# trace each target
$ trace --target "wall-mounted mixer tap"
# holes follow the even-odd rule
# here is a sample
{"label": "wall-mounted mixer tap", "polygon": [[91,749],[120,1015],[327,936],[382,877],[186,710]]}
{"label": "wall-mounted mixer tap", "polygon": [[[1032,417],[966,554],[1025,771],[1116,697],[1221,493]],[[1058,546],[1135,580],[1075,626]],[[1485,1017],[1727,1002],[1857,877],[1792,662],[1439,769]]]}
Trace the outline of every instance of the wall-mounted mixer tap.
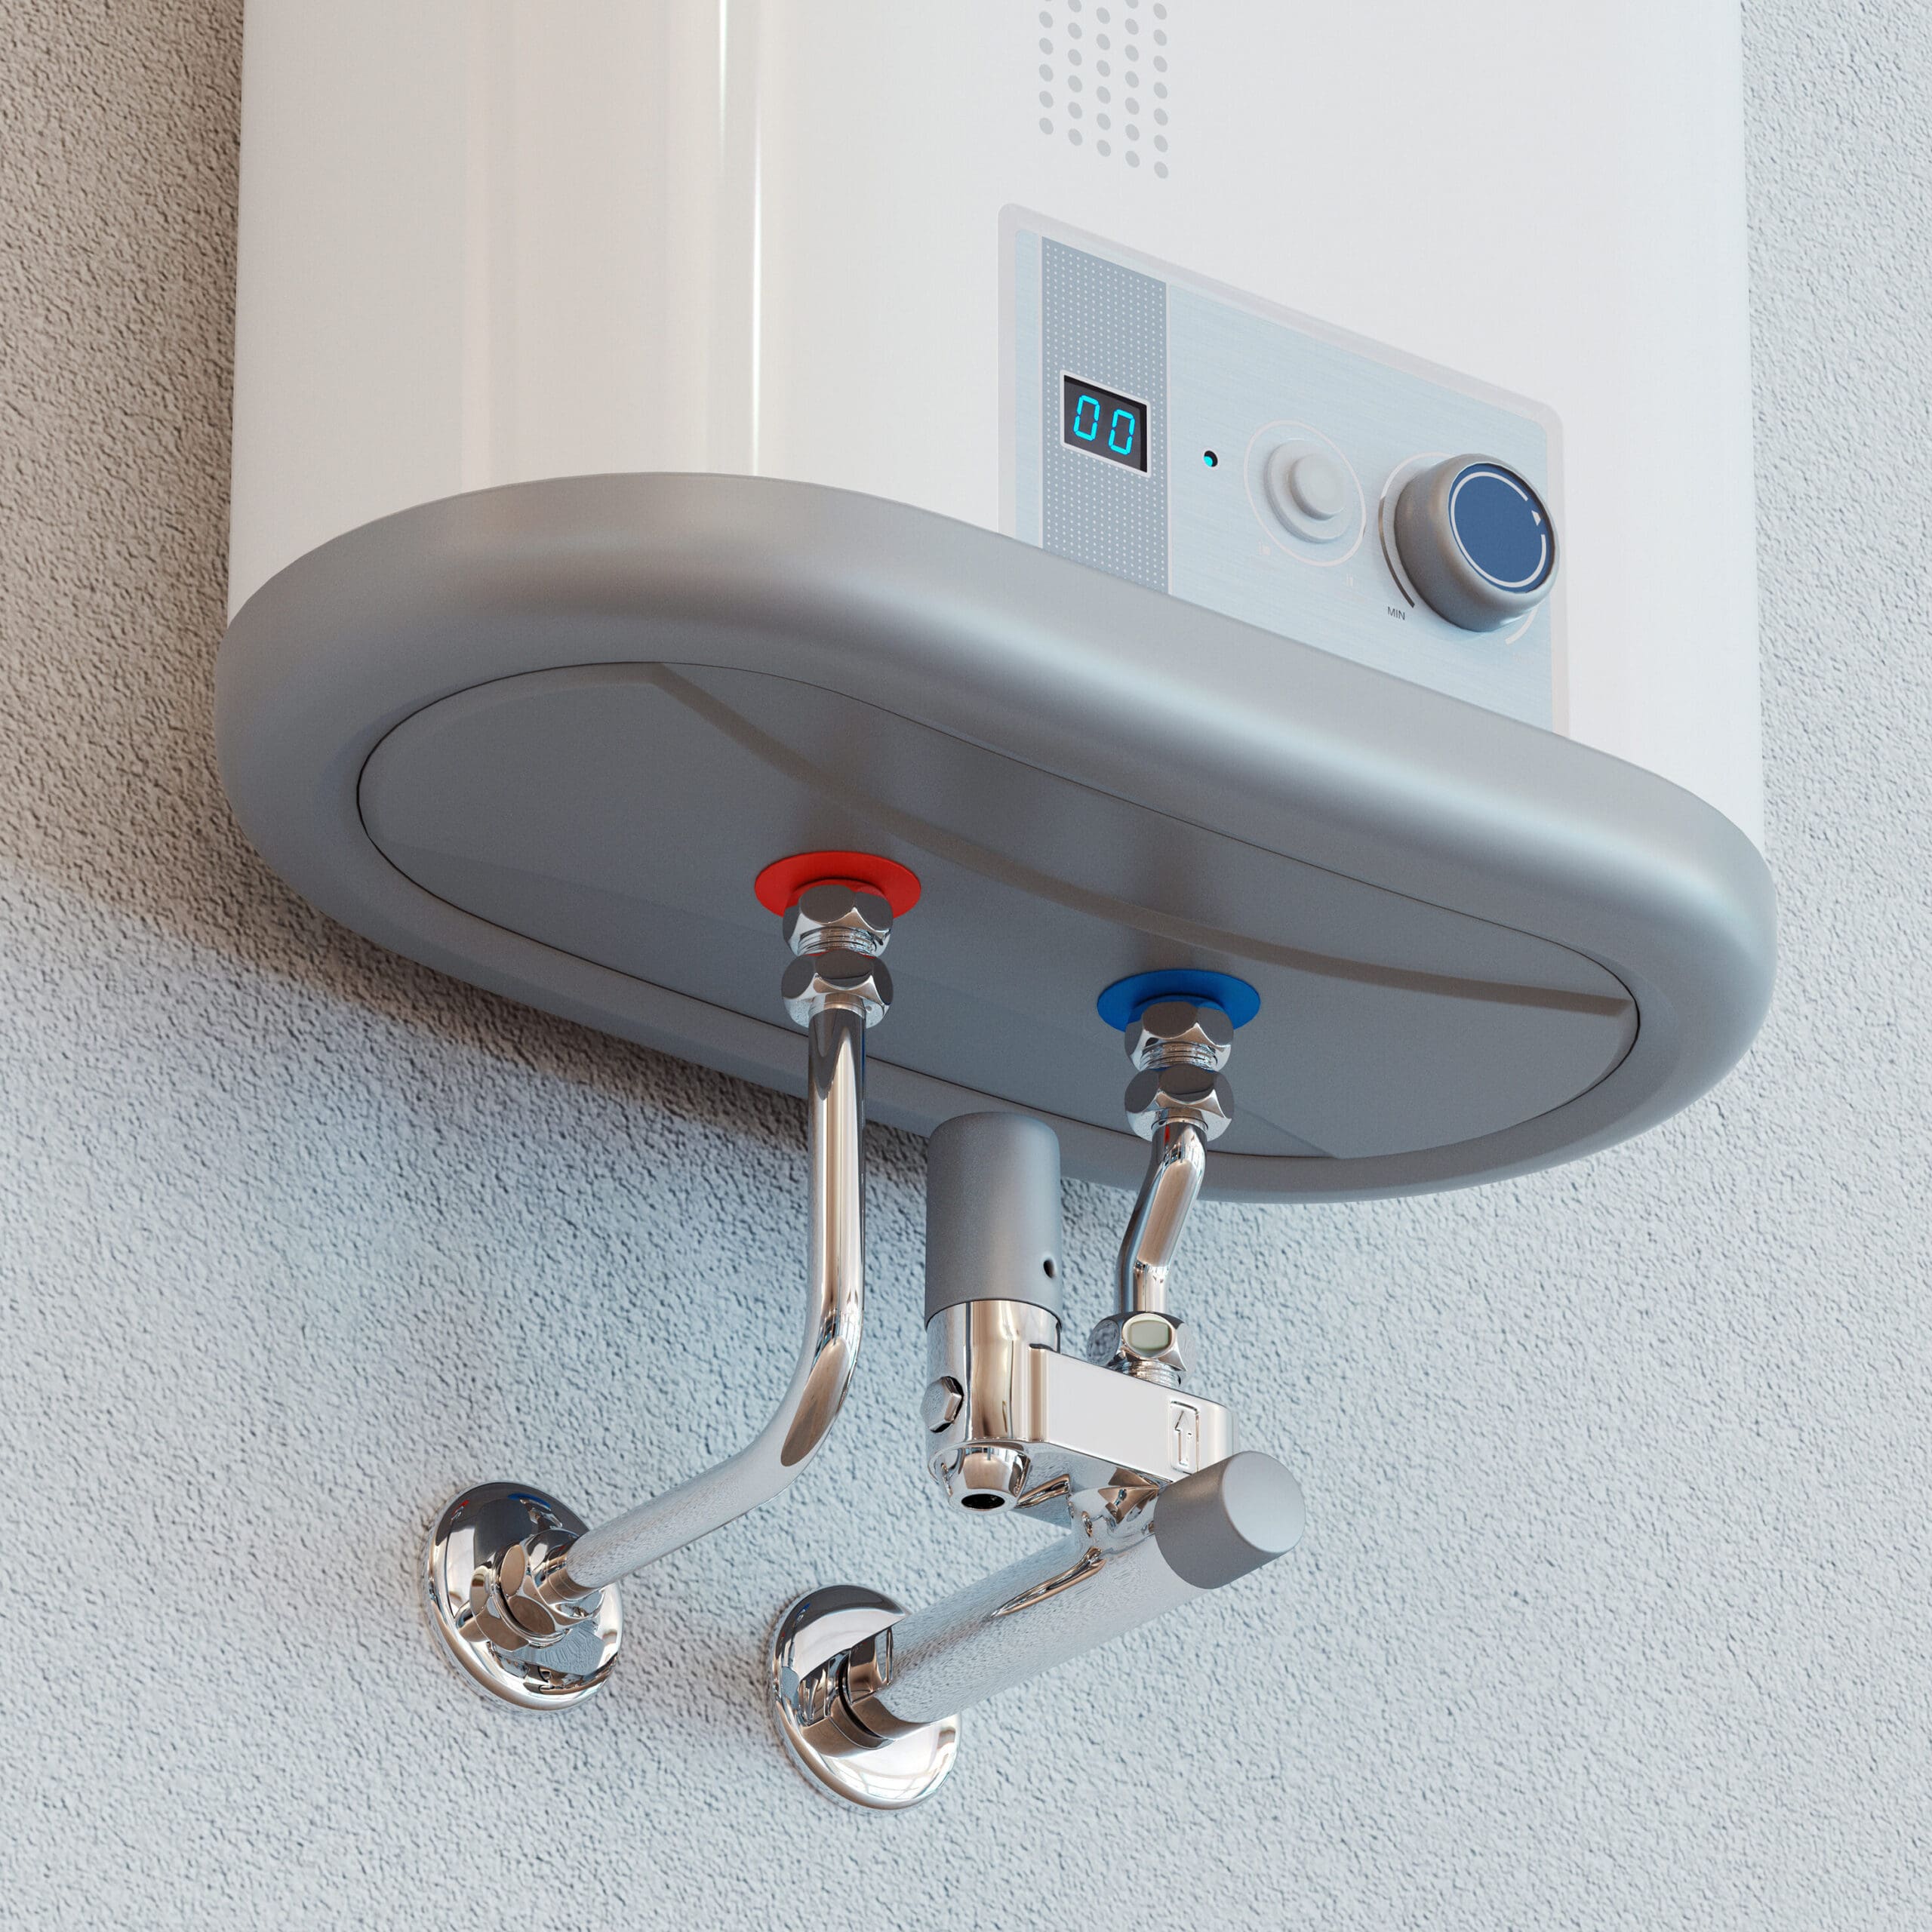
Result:
{"label": "wall-mounted mixer tap", "polygon": [[[1236,1447],[1233,1419],[1226,1408],[1180,1388],[1193,1338],[1164,1313],[1115,1314],[1096,1332],[1119,1331],[1097,1359],[1063,1350],[1058,1142],[1044,1124],[1016,1114],[974,1114],[947,1121],[931,1137],[928,1160],[926,1307],[928,1379],[922,1409],[928,1465],[947,1497],[960,1507],[983,1514],[1004,1509],[1060,1518],[1072,1496],[1128,1474],[1137,1483],[1161,1486],[1226,1458]],[[1164,1251],[1171,1253],[1180,1227],[1163,1221]]]}
{"label": "wall-mounted mixer tap", "polygon": [[1071,1522],[1073,1535],[912,1616],[878,1593],[841,1586],[800,1598],[780,1620],[770,1651],[774,1720],[796,1762],[829,1792],[877,1808],[900,1808],[928,1795],[951,1767],[962,1709],[1270,1561],[1299,1540],[1303,1506],[1294,1478],[1270,1457],[1238,1451],[1232,1414],[1183,1386],[1195,1359],[1192,1335],[1168,1305],[1168,1276],[1204,1174],[1207,1145],[1230,1124],[1232,1024],[1218,1005],[1175,998],[1145,1005],[1127,1025],[1129,1118],[1151,1143],[1149,1164],[1118,1255],[1116,1309],[1091,1332],[1084,1358],[1061,1352],[1063,1304],[1058,1141],[1041,1121],[1009,1112],[961,1115],[935,1131],[928,1152],[926,1294],[928,1377],[921,1408],[928,1466],[950,1500],[966,1510]]}

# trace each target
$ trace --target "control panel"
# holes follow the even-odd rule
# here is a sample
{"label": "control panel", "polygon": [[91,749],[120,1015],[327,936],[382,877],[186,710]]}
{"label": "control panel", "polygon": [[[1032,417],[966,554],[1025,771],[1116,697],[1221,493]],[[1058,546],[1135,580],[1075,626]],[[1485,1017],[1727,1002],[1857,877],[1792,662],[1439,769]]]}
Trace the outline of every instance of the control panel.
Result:
{"label": "control panel", "polygon": [[1008,533],[1083,563],[1537,725],[1561,728],[1561,638],[1552,592],[1561,568],[1555,417],[1540,405],[1009,210],[1006,315]]}

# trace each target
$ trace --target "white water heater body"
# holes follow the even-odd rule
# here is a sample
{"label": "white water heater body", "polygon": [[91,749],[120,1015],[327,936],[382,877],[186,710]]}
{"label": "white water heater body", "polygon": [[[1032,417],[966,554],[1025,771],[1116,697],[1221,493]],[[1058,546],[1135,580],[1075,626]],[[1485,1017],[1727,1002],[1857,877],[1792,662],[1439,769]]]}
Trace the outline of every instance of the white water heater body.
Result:
{"label": "white water heater body", "polygon": [[[1403,1192],[1538,1166],[1637,1131],[1718,1078],[1755,1031],[1771,974],[1771,898],[1762,871],[1738,18],[1718,0],[1557,10],[1524,0],[1317,8],[1297,0],[580,0],[249,1],[245,51],[229,636],[221,675],[223,769],[245,823],[275,865],[320,903],[402,949],[555,1010],[782,1085],[795,1078],[768,995],[724,959],[760,916],[736,871],[811,843],[888,851],[926,881],[927,902],[895,942],[899,1041],[876,1041],[875,1111],[918,1128],[989,1100],[1054,1119],[1074,1170],[1125,1179],[1140,1156],[1118,1118],[1116,1067],[1081,1032],[1111,977],[1172,965],[1235,974],[1260,989],[1253,1115],[1217,1158],[1217,1187],[1255,1195]],[[638,940],[682,918],[716,941]]]}

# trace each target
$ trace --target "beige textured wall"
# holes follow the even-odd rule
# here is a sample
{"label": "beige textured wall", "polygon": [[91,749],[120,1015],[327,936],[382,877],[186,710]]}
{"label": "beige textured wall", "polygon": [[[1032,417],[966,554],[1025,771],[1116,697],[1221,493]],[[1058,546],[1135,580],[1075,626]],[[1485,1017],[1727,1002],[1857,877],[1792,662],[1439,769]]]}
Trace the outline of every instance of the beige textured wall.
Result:
{"label": "beige textured wall", "polygon": [[[630,1587],[631,1655],[598,1703],[562,1719],[528,1719],[466,1694],[419,1626],[410,1574],[427,1513],[462,1480],[516,1473],[604,1509],[740,1441],[785,1367],[800,1188],[795,1106],[474,995],[328,926],[266,874],[229,822],[209,747],[210,674],[220,626],[239,0],[15,0],[0,12],[0,1233],[1,1920],[23,1924],[712,1926],[1921,1927],[1932,1921],[1928,1211],[1928,429],[1932,429],[1932,17],[1911,0],[1836,8],[1761,0],[1749,14],[1770,844],[1786,912],[1785,977],[1760,1048],[1718,1094],[1644,1141],[1536,1180],[1435,1201],[1300,1211],[1214,1209],[1187,1263],[1215,1388],[1307,1481],[1309,1538],[1270,1576],[973,1715],[961,1769],[940,1804],[897,1821],[836,1813],[791,1778],[764,1732],[755,1674],[764,1622],[795,1589],[845,1574],[922,1600],[991,1546],[924,1492],[906,1420],[917,1387],[919,1147],[881,1136],[868,1367],[838,1438],[789,1499]],[[1097,1306],[1121,1202],[1075,1191],[1073,1296]]]}

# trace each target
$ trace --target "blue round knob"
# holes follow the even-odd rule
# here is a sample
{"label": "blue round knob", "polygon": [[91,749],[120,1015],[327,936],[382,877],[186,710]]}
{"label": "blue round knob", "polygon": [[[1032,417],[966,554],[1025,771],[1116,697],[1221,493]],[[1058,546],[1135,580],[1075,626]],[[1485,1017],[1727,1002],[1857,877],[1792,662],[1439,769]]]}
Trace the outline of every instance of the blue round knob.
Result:
{"label": "blue round knob", "polygon": [[1509,467],[1478,455],[1447,458],[1410,480],[1397,498],[1394,520],[1395,542],[1404,568],[1423,601],[1451,623],[1474,632],[1499,629],[1529,612],[1547,595],[1557,565],[1556,537],[1548,510],[1533,485]]}

